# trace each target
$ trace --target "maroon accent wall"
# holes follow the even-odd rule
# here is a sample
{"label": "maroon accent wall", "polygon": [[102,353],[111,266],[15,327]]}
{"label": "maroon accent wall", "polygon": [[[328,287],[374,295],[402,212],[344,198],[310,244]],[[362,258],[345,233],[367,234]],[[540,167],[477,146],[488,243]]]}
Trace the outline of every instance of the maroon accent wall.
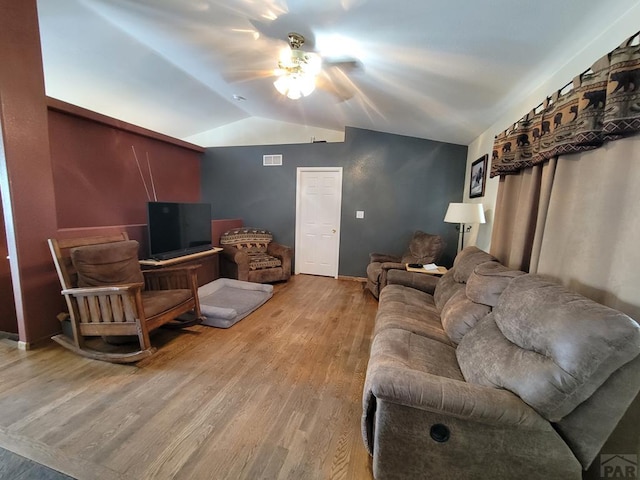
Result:
{"label": "maroon accent wall", "polygon": [[56,200],[58,229],[146,224],[146,205],[149,200],[169,201],[200,202],[200,166],[201,148],[160,135],[53,99],[49,99],[49,134]]}
{"label": "maroon accent wall", "polygon": [[212,242],[214,246],[220,246],[220,238],[222,234],[231,229],[238,228],[243,226],[243,219],[218,219],[216,220],[212,220]]}

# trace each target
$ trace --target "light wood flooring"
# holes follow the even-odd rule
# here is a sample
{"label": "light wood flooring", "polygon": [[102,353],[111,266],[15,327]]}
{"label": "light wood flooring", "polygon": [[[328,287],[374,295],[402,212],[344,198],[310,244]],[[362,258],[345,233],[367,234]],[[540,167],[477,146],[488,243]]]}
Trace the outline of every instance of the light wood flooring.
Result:
{"label": "light wood flooring", "polygon": [[361,397],[377,303],[359,282],[298,274],[285,284],[276,285],[274,297],[258,310],[228,330],[199,326],[181,331],[159,331],[151,340],[160,350],[135,366],[117,365],[81,358],[53,343],[31,351],[18,351],[10,340],[0,340],[0,446],[78,479],[372,479],[371,463],[363,445],[360,431]]}

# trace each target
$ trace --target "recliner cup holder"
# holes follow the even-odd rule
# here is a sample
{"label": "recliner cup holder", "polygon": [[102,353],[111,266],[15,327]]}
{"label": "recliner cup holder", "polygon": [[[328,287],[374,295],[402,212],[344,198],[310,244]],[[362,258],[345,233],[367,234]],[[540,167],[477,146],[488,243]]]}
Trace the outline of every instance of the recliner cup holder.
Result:
{"label": "recliner cup holder", "polygon": [[448,441],[450,437],[450,432],[449,428],[445,425],[441,424],[433,424],[430,429],[430,435],[433,440],[439,443],[443,443]]}

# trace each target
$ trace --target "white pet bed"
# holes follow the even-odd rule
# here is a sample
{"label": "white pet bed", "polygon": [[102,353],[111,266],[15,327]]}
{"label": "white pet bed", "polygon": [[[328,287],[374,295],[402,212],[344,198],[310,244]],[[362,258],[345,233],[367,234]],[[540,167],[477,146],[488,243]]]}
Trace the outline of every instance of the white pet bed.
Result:
{"label": "white pet bed", "polygon": [[273,285],[253,283],[224,278],[220,278],[198,288],[198,292],[202,314],[206,317],[202,324],[220,328],[228,328],[251,313],[266,302],[273,294]]}

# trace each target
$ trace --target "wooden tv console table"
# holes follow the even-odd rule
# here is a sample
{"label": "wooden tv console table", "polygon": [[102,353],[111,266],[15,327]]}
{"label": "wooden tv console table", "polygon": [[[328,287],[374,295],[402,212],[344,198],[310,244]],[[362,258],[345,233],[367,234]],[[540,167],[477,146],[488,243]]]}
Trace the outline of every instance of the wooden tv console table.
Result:
{"label": "wooden tv console table", "polygon": [[217,254],[223,249],[218,247],[213,247],[212,249],[204,251],[177,257],[165,260],[154,260],[152,259],[138,260],[143,269],[165,268],[174,266],[201,265],[197,272],[198,276],[198,286],[201,286],[219,278],[219,264]]}

